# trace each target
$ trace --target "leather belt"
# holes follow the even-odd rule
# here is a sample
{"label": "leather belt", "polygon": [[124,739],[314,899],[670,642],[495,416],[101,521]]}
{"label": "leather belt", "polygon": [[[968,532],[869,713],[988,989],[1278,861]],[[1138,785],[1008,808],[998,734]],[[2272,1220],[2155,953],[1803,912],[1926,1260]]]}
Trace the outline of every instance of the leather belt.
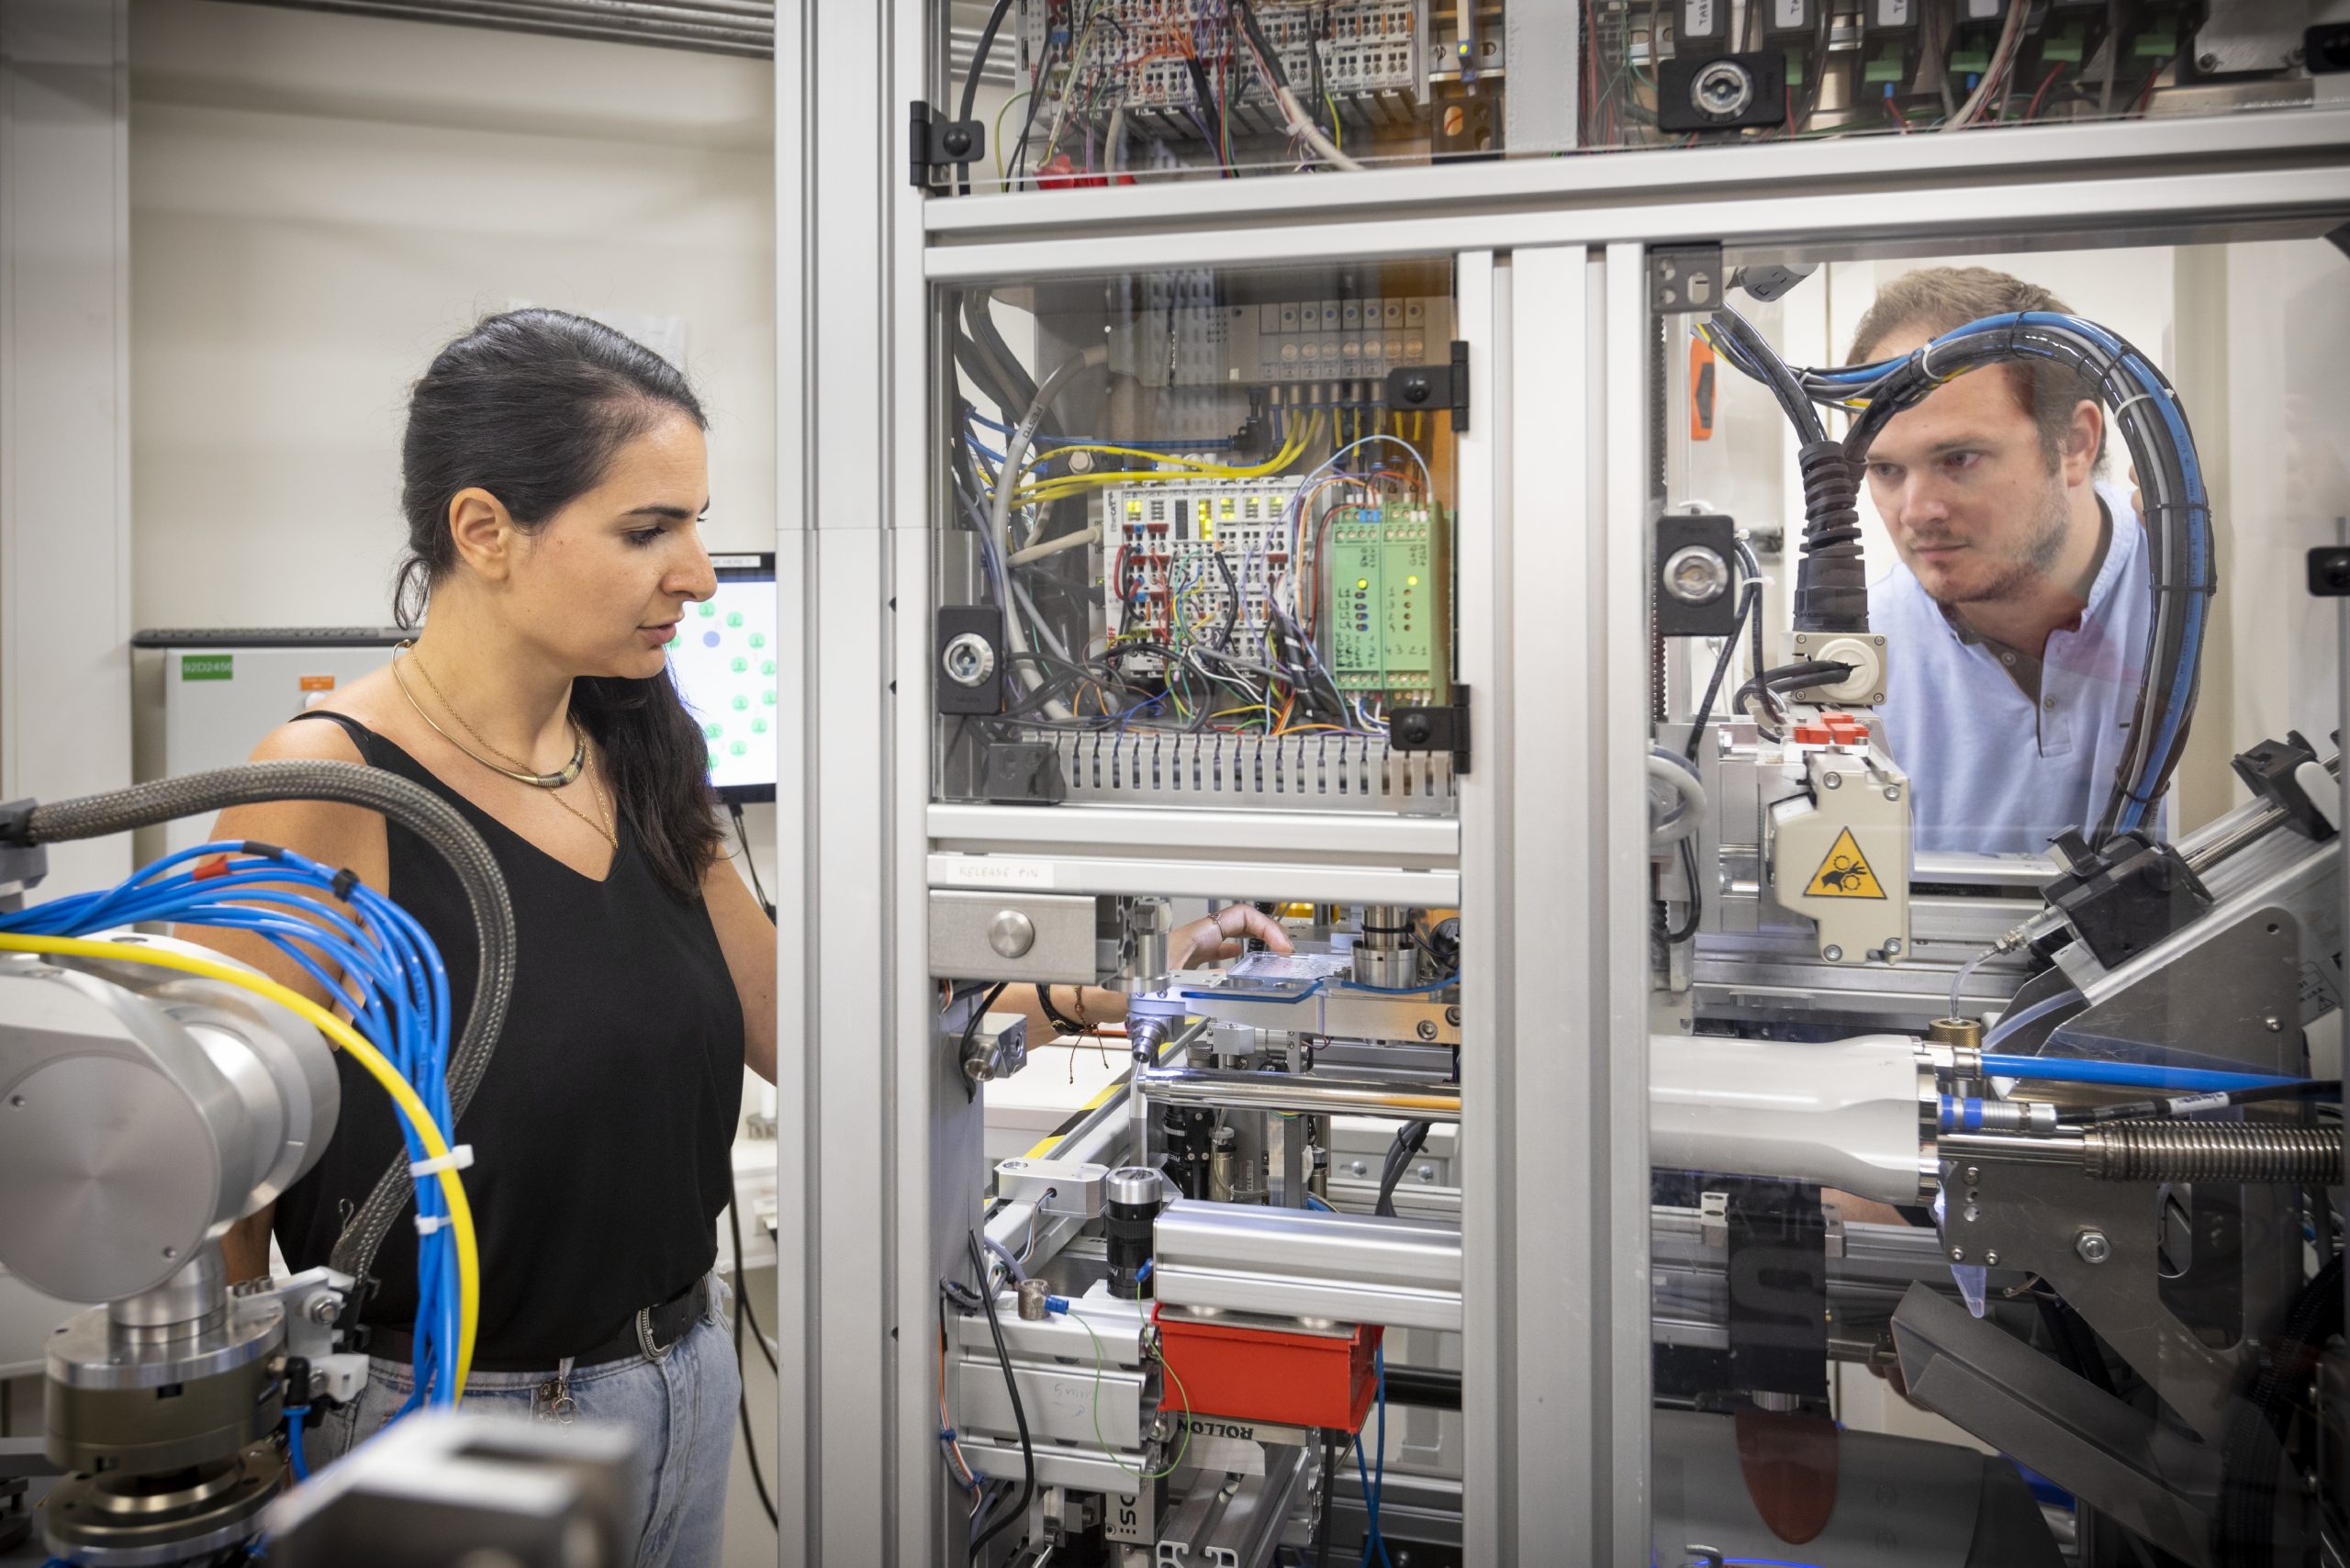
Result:
{"label": "leather belt", "polygon": [[[639,1358],[656,1362],[665,1359],[708,1309],[711,1279],[705,1274],[681,1293],[658,1305],[640,1309],[613,1336],[570,1357],[575,1372],[615,1361]],[[411,1331],[370,1326],[369,1355],[403,1363],[413,1360],[414,1339]],[[553,1371],[563,1357],[497,1358],[476,1356],[472,1371],[506,1373]]]}

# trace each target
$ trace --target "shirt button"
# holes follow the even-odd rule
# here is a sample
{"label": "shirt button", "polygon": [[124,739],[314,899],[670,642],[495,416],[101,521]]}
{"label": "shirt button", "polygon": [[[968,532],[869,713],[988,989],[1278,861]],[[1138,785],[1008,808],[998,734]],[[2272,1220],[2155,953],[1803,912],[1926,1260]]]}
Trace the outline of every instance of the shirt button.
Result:
{"label": "shirt button", "polygon": [[2046,709],[2052,711],[2057,707],[2056,700],[2053,696],[2043,699],[2043,704]]}
{"label": "shirt button", "polygon": [[2015,655],[2011,652],[2007,652],[2000,655],[2003,665],[2012,667],[2016,662]]}

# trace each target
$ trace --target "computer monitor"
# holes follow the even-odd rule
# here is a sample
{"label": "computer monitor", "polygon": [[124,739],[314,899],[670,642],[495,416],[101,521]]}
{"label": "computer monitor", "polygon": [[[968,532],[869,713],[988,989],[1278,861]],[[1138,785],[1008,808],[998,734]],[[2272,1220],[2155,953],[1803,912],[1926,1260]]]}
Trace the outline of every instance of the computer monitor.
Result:
{"label": "computer monitor", "polygon": [[729,804],[775,800],[778,756],[776,557],[771,554],[713,554],[719,588],[711,599],[688,606],[677,636],[668,647],[669,667],[687,707],[701,725],[708,744],[711,783]]}

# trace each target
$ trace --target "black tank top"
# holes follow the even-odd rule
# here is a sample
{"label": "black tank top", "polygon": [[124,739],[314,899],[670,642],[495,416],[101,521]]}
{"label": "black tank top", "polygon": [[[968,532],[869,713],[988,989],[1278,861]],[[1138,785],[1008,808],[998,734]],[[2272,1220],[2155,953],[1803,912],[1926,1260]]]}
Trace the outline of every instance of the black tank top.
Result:
{"label": "black tank top", "polygon": [[[570,869],[451,790],[400,747],[344,715],[319,711],[301,715],[338,722],[368,763],[431,790],[461,812],[487,842],[510,890],[518,939],[518,969],[506,1027],[456,1135],[475,1151],[463,1178],[476,1222],[482,1281],[476,1353],[482,1360],[550,1366],[613,1336],[637,1310],[684,1291],[715,1261],[715,1219],[732,1199],[731,1145],[741,1105],[744,1025],[736,991],[703,901],[678,899],[649,869],[624,819],[610,876],[600,883]],[[273,1229],[293,1271],[325,1264],[348,1213],[363,1201],[402,1146],[390,1100],[364,1070],[337,1052],[342,1100],[339,1124],[318,1166],[277,1201]],[[411,831],[387,823],[390,895],[418,920],[443,955],[453,1009],[452,1049],[470,1009],[479,945],[461,887],[444,862]],[[387,1236],[372,1267],[382,1286],[363,1313],[364,1322],[408,1330],[418,1304],[412,1204]]]}

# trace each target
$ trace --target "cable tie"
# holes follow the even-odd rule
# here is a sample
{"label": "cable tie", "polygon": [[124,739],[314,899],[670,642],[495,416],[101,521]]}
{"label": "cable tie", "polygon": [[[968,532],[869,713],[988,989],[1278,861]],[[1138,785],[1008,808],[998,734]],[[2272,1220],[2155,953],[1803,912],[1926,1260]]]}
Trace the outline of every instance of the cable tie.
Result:
{"label": "cable tie", "polygon": [[2157,402],[2163,400],[2154,391],[2143,391],[2116,406],[2112,411],[2117,425],[2130,409],[2142,402]]}
{"label": "cable tie", "polygon": [[361,879],[355,871],[346,868],[337,872],[330,885],[331,890],[337,899],[346,902],[350,902],[350,893],[360,884]]}
{"label": "cable tie", "polygon": [[419,1178],[446,1171],[459,1170],[470,1168],[475,1160],[470,1144],[458,1144],[446,1154],[411,1162],[408,1167],[411,1175]]}
{"label": "cable tie", "polygon": [[429,1237],[453,1224],[453,1217],[446,1215],[419,1215],[414,1219],[415,1227],[420,1237]]}

